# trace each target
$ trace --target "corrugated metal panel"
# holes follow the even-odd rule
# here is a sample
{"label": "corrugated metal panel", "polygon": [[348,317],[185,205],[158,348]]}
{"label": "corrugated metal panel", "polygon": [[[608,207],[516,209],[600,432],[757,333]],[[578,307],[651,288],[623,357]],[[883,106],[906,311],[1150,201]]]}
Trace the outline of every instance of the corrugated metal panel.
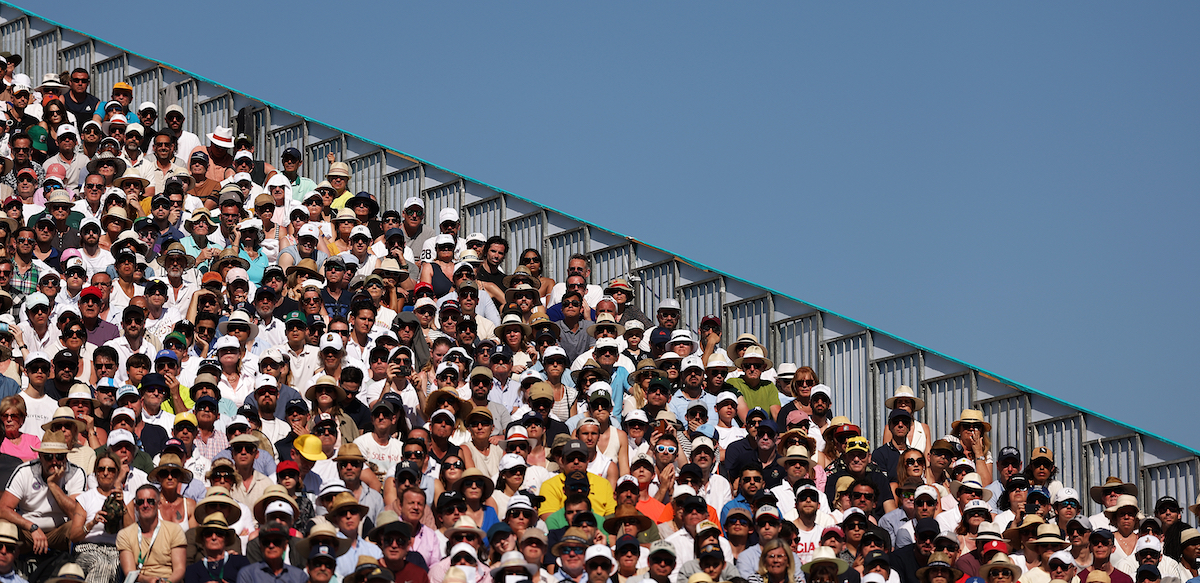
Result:
{"label": "corrugated metal panel", "polygon": [[5,23],[0,27],[0,50],[12,53],[20,54],[26,50],[26,28],[27,20],[24,18],[21,18]]}
{"label": "corrugated metal panel", "polygon": [[1028,402],[1026,396],[1022,394],[1017,394],[984,400],[977,403],[977,408],[984,412],[984,416],[992,425],[992,435],[1000,435],[1005,436],[1007,440],[992,439],[992,454],[994,458],[998,456],[1000,448],[1006,445],[1012,445],[1020,450],[1027,459],[1030,452],[1027,441],[1028,431]]}
{"label": "corrugated metal panel", "polygon": [[519,256],[522,250],[533,247],[544,253],[542,246],[544,225],[544,215],[542,211],[538,211],[503,222],[509,247],[505,262],[505,273],[512,273],[519,261]]}
{"label": "corrugated metal panel", "polygon": [[681,326],[697,332],[701,319],[708,314],[722,316],[722,299],[721,278],[716,278],[683,286],[678,291],[678,295],[681,306]]}
{"label": "corrugated metal panel", "polygon": [[[277,153],[281,153],[286,149],[290,147],[297,148],[299,151],[304,152],[305,127],[302,122],[271,131],[268,138],[270,146],[269,148],[273,159],[278,158]],[[311,177],[316,183],[320,183],[324,178]]]}
{"label": "corrugated metal panel", "polygon": [[[125,54],[121,54],[115,57],[96,63],[92,68],[93,85],[97,87],[111,87],[118,82],[125,81],[127,75]],[[154,99],[137,100],[137,87],[134,85],[134,100],[131,106],[136,107],[146,101],[151,101],[157,104],[157,91],[154,91]],[[73,67],[64,67],[69,72]]]}
{"label": "corrugated metal panel", "polygon": [[[903,385],[913,388],[914,392],[919,390],[921,379],[922,361],[920,352],[912,352],[872,361],[871,365],[875,394],[879,396],[879,400],[873,408],[872,420],[877,425],[873,428],[877,435],[883,436],[886,423],[884,417],[889,411],[881,405],[885,399],[893,394],[897,388]],[[916,414],[919,419],[925,416],[924,411]]]}
{"label": "corrugated metal panel", "polygon": [[1054,455],[1055,464],[1058,469],[1056,478],[1066,484],[1084,484],[1083,480],[1086,476],[1086,470],[1083,466],[1085,453],[1082,442],[1083,420],[1082,415],[1073,415],[1036,422],[1032,424],[1034,447],[1043,446],[1050,448]]}
{"label": "corrugated metal panel", "polygon": [[821,364],[821,315],[819,311],[814,313],[797,317],[782,321],[774,325],[775,348],[774,353],[776,359],[785,362],[792,362],[798,366],[810,366],[819,376],[823,375]]}
{"label": "corrugated metal panel", "polygon": [[225,94],[200,102],[197,106],[198,118],[196,134],[201,135],[211,133],[216,126],[232,127],[232,95]]}
{"label": "corrugated metal panel", "polygon": [[1141,498],[1147,505],[1164,496],[1173,496],[1185,507],[1191,505],[1200,494],[1197,490],[1197,485],[1200,480],[1200,458],[1192,457],[1181,460],[1151,465],[1142,468],[1143,489]]}
{"label": "corrugated metal panel", "polygon": [[413,197],[420,197],[422,190],[422,179],[423,175],[421,165],[389,174],[386,178],[386,195],[382,205],[383,209],[394,209],[402,212],[401,206],[406,199]]}
{"label": "corrugated metal panel", "polygon": [[824,383],[831,388],[833,403],[831,408],[833,415],[845,415],[854,423],[863,426],[865,436],[873,443],[879,441],[870,426],[870,411],[878,400],[874,397],[870,379],[869,365],[871,358],[870,332],[863,332],[826,341],[823,345],[824,357],[824,369],[821,376]]}
{"label": "corrugated metal panel", "polygon": [[265,160],[270,161],[280,160],[281,155],[277,155],[271,150],[269,137],[270,113],[268,107],[262,107],[252,110],[251,119],[255,151],[259,157]]}
{"label": "corrugated metal panel", "polygon": [[631,244],[621,244],[592,252],[593,279],[601,285],[605,285],[617,278],[628,278],[631,264]]}
{"label": "corrugated metal panel", "polygon": [[500,234],[503,217],[503,198],[499,196],[476,202],[466,206],[464,210],[465,218],[462,234],[467,235],[477,232],[482,234],[486,237],[496,236]]}
{"label": "corrugated metal panel", "polygon": [[[951,424],[963,409],[973,408],[973,374],[969,372],[945,376],[923,381],[921,385],[922,392],[917,393],[927,402],[923,411],[917,413],[917,417],[929,426],[931,434],[935,438],[948,434],[951,430]],[[999,435],[994,426],[991,434],[994,439]],[[893,391],[881,394],[886,398],[892,396]],[[1005,433],[1006,439],[1010,434]]]}
{"label": "corrugated metal panel", "polygon": [[[156,67],[151,69],[134,74],[130,76],[128,81],[133,88],[133,102],[139,104],[148,101],[158,104],[160,112],[160,120],[163,120],[165,112],[165,107],[160,98],[160,89],[159,68]],[[159,123],[165,124],[165,120]]]}
{"label": "corrugated metal panel", "polygon": [[[762,296],[728,304],[724,316],[725,329],[723,333],[727,339],[727,344],[733,342],[740,334],[751,333],[769,350],[772,345],[770,337],[770,327],[771,309],[769,296]],[[699,318],[706,314],[702,314],[689,322],[693,328],[699,328]],[[781,362],[777,355],[773,355],[776,366]],[[717,315],[722,315],[718,310]]]}
{"label": "corrugated metal panel", "polygon": [[[40,82],[41,74],[65,70],[70,71],[76,68],[89,69],[93,61],[93,42],[89,40],[75,44],[59,51],[59,67],[41,72],[34,82]],[[93,79],[90,89],[93,94],[97,94],[102,100],[108,97],[108,93],[100,93],[111,91],[112,85],[98,84],[97,80]]]}
{"label": "corrugated metal panel", "polygon": [[382,182],[383,164],[383,151],[377,151],[347,161],[351,169],[350,191],[355,193],[365,191],[375,196],[376,200],[380,199],[380,190]]}
{"label": "corrugated metal panel", "polygon": [[[543,267],[543,271],[546,276],[558,281],[565,281],[566,277],[569,258],[575,253],[586,254],[587,250],[587,234],[586,227],[581,227],[552,235],[547,240],[548,250],[544,259],[546,263]],[[513,248],[509,254],[523,253],[524,248]],[[591,281],[587,283],[595,284],[599,282]]]}
{"label": "corrugated metal panel", "polygon": [[198,132],[197,116],[195,107],[197,90],[195,81],[190,79],[174,85],[174,99],[173,103],[178,104],[184,112],[185,118],[182,129],[196,133],[204,143],[205,139],[204,132]]}
{"label": "corrugated metal panel", "polygon": [[[58,53],[60,34],[60,30],[56,28],[28,39],[28,52],[24,54],[23,68],[32,80],[39,80],[43,74],[61,70],[58,66]],[[108,97],[101,94],[102,99]]]}
{"label": "corrugated metal panel", "polygon": [[[308,171],[308,176],[318,183],[324,179],[331,165],[327,158],[328,154],[332,153],[336,161],[341,161],[343,149],[342,139],[340,136],[309,145],[305,151],[305,159]],[[353,181],[353,175],[350,180]]]}
{"label": "corrugated metal panel", "polygon": [[462,181],[458,180],[427,189],[423,194],[426,202],[425,213],[425,225],[435,233],[439,233],[438,216],[439,211],[445,208],[461,209],[463,188]]}
{"label": "corrugated metal panel", "polygon": [[676,285],[676,266],[674,260],[669,260],[664,262],[650,265],[636,270],[637,276],[641,278],[640,287],[639,304],[644,312],[653,320],[660,300],[669,299],[675,299]]}
{"label": "corrugated metal panel", "polygon": [[[1138,484],[1140,449],[1137,435],[1131,434],[1126,436],[1089,442],[1084,445],[1086,453],[1087,475],[1082,477],[1090,478],[1088,482],[1077,482],[1075,487],[1083,494],[1089,486],[1102,485],[1109,476],[1119,477],[1125,482]],[[1105,509],[1088,499],[1091,509],[1088,513],[1096,513]]]}

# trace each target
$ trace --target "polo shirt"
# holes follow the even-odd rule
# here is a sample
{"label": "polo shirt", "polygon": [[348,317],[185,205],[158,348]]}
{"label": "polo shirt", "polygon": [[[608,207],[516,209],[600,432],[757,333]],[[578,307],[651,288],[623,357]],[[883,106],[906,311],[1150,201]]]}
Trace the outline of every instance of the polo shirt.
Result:
{"label": "polo shirt", "polygon": [[[592,504],[592,511],[599,515],[606,516],[614,512],[616,504],[613,492],[613,486],[606,478],[587,472],[586,474],[589,484],[589,499]],[[546,498],[539,508],[539,514],[552,514],[561,508],[565,499],[563,492],[565,477],[562,473],[556,475],[542,485],[539,491],[540,495]]]}
{"label": "polo shirt", "polygon": [[[185,534],[178,524],[171,522],[159,520],[159,532],[147,549],[144,564],[141,568],[142,574],[158,578],[170,578],[172,571],[171,551],[175,548],[187,546]],[[120,530],[117,535],[116,544],[119,551],[127,551],[132,552],[135,562],[141,551],[143,538],[138,524],[135,523]]]}
{"label": "polo shirt", "polygon": [[743,378],[732,378],[726,382],[736,389],[738,394],[744,398],[748,409],[761,408],[769,412],[771,406],[781,406],[778,388],[772,383],[761,380],[757,388],[750,388]]}
{"label": "polo shirt", "polygon": [[307,583],[309,579],[306,572],[285,562],[279,575],[275,574],[265,562],[257,562],[242,568],[238,573],[236,583]]}
{"label": "polo shirt", "polygon": [[[17,497],[16,513],[36,524],[43,529],[48,530],[66,523],[68,518],[51,494],[46,481],[43,477],[41,463],[38,459],[20,465],[10,479],[6,489]],[[66,476],[62,483],[64,492],[69,496],[81,494],[85,487],[85,477],[83,469],[67,461]]]}

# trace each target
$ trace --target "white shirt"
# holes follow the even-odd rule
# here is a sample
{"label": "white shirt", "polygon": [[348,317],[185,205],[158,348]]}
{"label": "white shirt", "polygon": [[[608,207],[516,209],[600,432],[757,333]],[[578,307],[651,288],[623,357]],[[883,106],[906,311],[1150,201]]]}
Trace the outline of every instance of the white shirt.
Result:
{"label": "white shirt", "polygon": [[261,419],[262,426],[260,431],[273,443],[285,438],[290,431],[290,425],[284,420],[276,418],[277,419]]}
{"label": "white shirt", "polygon": [[[603,296],[603,287],[593,284],[588,284],[586,293],[584,298],[588,305],[594,309],[596,305]],[[566,284],[564,280],[555,284],[551,291],[548,302],[547,307],[555,305],[561,301],[566,292]],[[677,564],[682,564],[683,561],[678,561]],[[674,578],[674,572],[671,577]]]}
{"label": "white shirt", "polygon": [[393,473],[395,465],[403,461],[403,442],[390,436],[386,444],[381,445],[377,442],[373,433],[369,432],[358,437],[354,442],[359,448],[364,457],[369,461],[375,463],[376,467],[388,473]]}
{"label": "white shirt", "polygon": [[22,433],[33,435],[40,440],[44,434],[43,425],[51,420],[58,405],[57,401],[50,397],[44,395],[39,398],[35,398],[25,391],[21,391],[19,394],[25,402],[27,413],[25,421],[22,427]]}
{"label": "white shirt", "polygon": [[149,341],[143,338],[139,349],[134,350],[125,336],[121,335],[116,338],[105,343],[104,345],[113,347],[117,351],[119,358],[118,367],[115,376],[116,381],[123,384],[128,381],[128,376],[126,370],[126,363],[129,357],[136,353],[145,354],[153,362],[155,354],[155,348]]}
{"label": "white shirt", "polygon": [[161,409],[157,415],[150,415],[143,406],[142,415],[142,419],[145,423],[159,426],[165,429],[168,435],[172,435],[174,424],[174,414],[171,414],[166,411]]}
{"label": "white shirt", "polygon": [[80,250],[80,257],[83,262],[88,274],[88,281],[91,282],[91,277],[97,273],[105,272],[108,266],[113,265],[115,261],[114,257],[109,250],[101,249],[98,246],[98,251],[95,257],[89,256],[82,247]]}
{"label": "white shirt", "polygon": [[23,335],[23,339],[30,353],[37,352],[45,352],[49,357],[53,358],[54,354],[49,351],[59,339],[60,332],[52,323],[48,324],[45,336],[39,336],[29,322],[22,321],[18,325]]}
{"label": "white shirt", "polygon": [[[34,460],[18,466],[10,479],[7,490],[16,495],[18,502],[15,510],[18,514],[38,525],[43,529],[48,530],[66,523],[68,518],[51,494],[46,482],[42,475],[41,461]],[[63,481],[63,491],[69,495],[79,494],[84,491],[85,483],[84,471],[68,461],[66,475]]]}
{"label": "white shirt", "polygon": [[302,379],[310,379],[319,367],[319,351],[317,347],[307,344],[303,345],[300,351],[293,351],[286,342],[272,346],[289,358],[289,365],[293,374],[293,385],[299,384]]}

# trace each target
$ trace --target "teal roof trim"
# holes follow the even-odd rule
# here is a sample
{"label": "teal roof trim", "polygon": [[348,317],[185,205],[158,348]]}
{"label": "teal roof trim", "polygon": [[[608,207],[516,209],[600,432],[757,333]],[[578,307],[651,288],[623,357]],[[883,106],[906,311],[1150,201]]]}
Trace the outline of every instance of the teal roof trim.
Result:
{"label": "teal roof trim", "polygon": [[815,310],[828,313],[869,330],[892,338],[994,378],[1019,390],[1053,401],[1114,424],[1148,436],[1196,455],[1200,455],[1200,449],[1187,446],[1154,433],[1043,392],[1004,376],[971,364],[897,335],[879,329],[857,320],[766,286],[758,284],[657,246],[623,234],[485,182],[454,171],[437,164],[351,132],[343,130],[274,103],[242,92],[226,85],[190,71],[141,54],[67,25],[58,22],[16,5],[8,4],[21,12],[51,24],[100,41],[141,58],[181,72],[201,81],[224,88],[304,120],[320,124],[365,142],[396,153],[479,184],[488,188],[562,215],[580,223],[606,231],[639,244],[651,247],[707,271],[742,282],[811,307]]}

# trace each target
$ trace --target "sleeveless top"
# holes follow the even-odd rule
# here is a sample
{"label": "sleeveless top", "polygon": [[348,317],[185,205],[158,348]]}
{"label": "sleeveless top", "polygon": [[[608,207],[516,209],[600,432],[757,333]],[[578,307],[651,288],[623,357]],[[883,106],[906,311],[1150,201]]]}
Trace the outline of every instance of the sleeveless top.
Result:
{"label": "sleeveless top", "polygon": [[600,454],[614,460],[618,460],[619,450],[619,440],[616,436],[616,428],[610,425],[609,429],[601,436],[607,435],[609,439],[608,444],[604,449],[599,451]]}
{"label": "sleeveless top", "polygon": [[913,424],[912,428],[906,440],[910,448],[915,449],[924,453],[927,440],[924,429],[924,424],[918,422]]}
{"label": "sleeveless top", "polygon": [[489,453],[485,455],[478,450],[471,441],[469,441],[459,449],[466,449],[471,455],[474,466],[479,469],[487,476],[495,476],[499,474],[499,463],[501,458],[504,453],[500,448],[494,445],[489,448]]}
{"label": "sleeveless top", "polygon": [[453,283],[445,274],[437,262],[432,262],[432,280],[431,284],[436,295],[440,297],[448,294],[453,289]]}

